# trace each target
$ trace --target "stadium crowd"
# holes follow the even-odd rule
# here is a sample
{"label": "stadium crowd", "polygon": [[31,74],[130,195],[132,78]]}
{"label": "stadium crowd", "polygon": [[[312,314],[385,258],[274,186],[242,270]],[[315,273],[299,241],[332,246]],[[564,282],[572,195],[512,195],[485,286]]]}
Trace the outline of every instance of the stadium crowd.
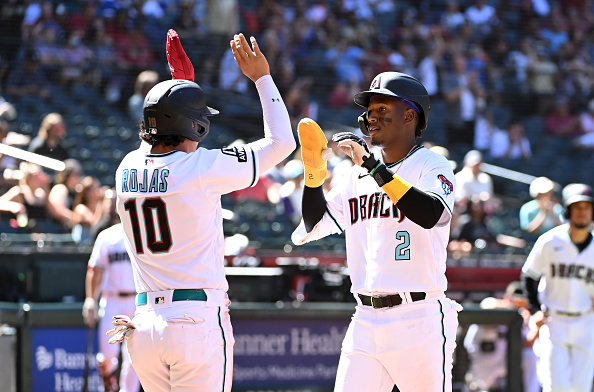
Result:
{"label": "stadium crowd", "polygon": [[[305,116],[318,121],[329,134],[343,127],[352,127],[358,112],[351,99],[354,93],[365,89],[374,74],[392,69],[417,76],[427,88],[432,98],[432,127],[424,134],[423,144],[447,155],[457,170],[459,196],[452,233],[451,253],[459,257],[470,252],[526,252],[535,237],[527,223],[521,223],[520,207],[540,193],[529,183],[546,175],[553,185],[550,194],[554,203],[560,187],[570,182],[592,182],[572,166],[592,159],[594,128],[594,7],[590,1],[515,0],[403,1],[381,0],[218,1],[10,0],[0,4],[0,81],[2,142],[68,162],[66,172],[56,173],[4,156],[0,162],[3,173],[0,203],[2,233],[40,231],[75,233],[74,240],[91,242],[93,229],[109,209],[106,195],[113,185],[112,171],[123,151],[134,147],[143,96],[154,84],[169,77],[163,46],[167,29],[176,28],[194,65],[200,86],[224,95],[221,110],[249,113],[253,108],[246,103],[255,93],[240,73],[225,42],[236,30],[258,37],[290,112],[294,127]],[[291,158],[274,170],[263,175],[257,188],[224,198],[223,205],[245,216],[229,234],[242,234],[273,247],[285,244],[297,219],[302,175],[298,166]],[[81,142],[84,137],[102,139],[108,127],[128,126],[127,137],[102,143],[113,153],[106,158]],[[249,139],[248,125],[234,121],[222,132],[229,143]],[[105,121],[86,127],[87,118],[74,110],[78,99]],[[346,163],[337,151],[330,163],[332,178],[338,181]],[[509,171],[492,176],[485,171],[484,162]],[[551,170],[551,152],[558,164]],[[524,174],[521,181],[512,175],[518,171]],[[127,141],[114,149],[113,142]]]}

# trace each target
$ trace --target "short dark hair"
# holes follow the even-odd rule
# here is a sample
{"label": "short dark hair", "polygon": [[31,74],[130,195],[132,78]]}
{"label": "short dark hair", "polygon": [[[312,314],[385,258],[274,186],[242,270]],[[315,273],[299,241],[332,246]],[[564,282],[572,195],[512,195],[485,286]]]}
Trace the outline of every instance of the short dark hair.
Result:
{"label": "short dark hair", "polygon": [[186,137],[179,135],[174,134],[164,135],[154,135],[147,132],[144,125],[144,121],[142,121],[139,127],[139,135],[140,139],[152,146],[162,144],[166,146],[171,146],[176,147],[184,141]]}

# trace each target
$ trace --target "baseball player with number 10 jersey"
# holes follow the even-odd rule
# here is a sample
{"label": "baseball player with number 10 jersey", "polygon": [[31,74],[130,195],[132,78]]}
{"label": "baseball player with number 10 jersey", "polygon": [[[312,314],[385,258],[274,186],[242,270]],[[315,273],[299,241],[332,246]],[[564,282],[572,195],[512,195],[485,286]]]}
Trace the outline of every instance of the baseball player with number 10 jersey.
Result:
{"label": "baseball player with number 10 jersey", "polygon": [[231,391],[234,341],[229,313],[224,261],[221,195],[255,185],[260,173],[273,167],[286,158],[295,148],[288,112],[271,76],[268,63],[252,36],[250,46],[243,34],[239,34],[229,43],[241,71],[255,83],[262,104],[264,120],[264,137],[247,145],[212,150],[197,147],[209,132],[209,117],[219,112],[207,106],[204,91],[193,81],[175,79],[159,83],[146,95],[143,108],[144,120],[140,138],[151,146],[150,152],[142,148],[127,154],[116,171],[117,207],[126,236],[126,245],[132,260],[136,290],[136,313],[133,320],[115,318],[112,341],[126,339],[132,363],[146,392],[171,391]]}
{"label": "baseball player with number 10 jersey", "polygon": [[429,98],[422,84],[407,74],[388,72],[376,76],[369,90],[355,95],[355,102],[368,109],[360,118],[361,132],[371,137],[371,144],[380,148],[382,157],[377,158],[370,152],[364,139],[352,133],[344,132],[333,135],[333,140],[356,164],[344,181],[324,195],[322,187],[326,173],[327,144],[321,130],[312,120],[302,120],[298,130],[302,151],[306,179],[303,197],[303,220],[291,237],[297,245],[335,233],[345,232],[348,269],[357,306],[344,340],[336,378],[335,391],[391,391],[395,383],[401,392],[448,391],[452,389],[451,373],[460,305],[446,298],[446,248],[449,237],[451,213],[454,202],[455,178],[450,164],[444,157],[416,144],[416,140],[426,126],[429,109]]}

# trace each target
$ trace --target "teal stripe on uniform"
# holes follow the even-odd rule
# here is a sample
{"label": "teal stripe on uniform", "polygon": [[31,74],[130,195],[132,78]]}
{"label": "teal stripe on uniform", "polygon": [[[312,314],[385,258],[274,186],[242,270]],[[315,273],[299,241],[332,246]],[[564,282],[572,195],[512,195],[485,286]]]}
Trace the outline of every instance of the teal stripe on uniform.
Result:
{"label": "teal stripe on uniform", "polygon": [[340,231],[342,232],[344,231],[340,225],[339,224],[335,217],[333,216],[328,208],[326,208],[326,212],[327,212],[329,216],[333,221]]}
{"label": "teal stripe on uniform", "polygon": [[221,309],[219,306],[218,310],[218,314],[219,326],[220,326],[223,340],[223,350],[224,360],[223,377],[222,392],[226,391],[225,390],[226,370],[227,361],[226,348],[226,342],[224,330],[222,325],[220,311],[221,313]]}
{"label": "teal stripe on uniform", "polygon": [[443,338],[442,355],[443,360],[442,361],[443,365],[442,368],[443,382],[442,391],[445,392],[446,390],[446,372],[445,368],[446,364],[446,357],[445,359],[446,351],[446,338],[445,333],[444,314],[442,305],[441,300],[438,300],[439,306],[440,306],[441,320],[442,334]]}

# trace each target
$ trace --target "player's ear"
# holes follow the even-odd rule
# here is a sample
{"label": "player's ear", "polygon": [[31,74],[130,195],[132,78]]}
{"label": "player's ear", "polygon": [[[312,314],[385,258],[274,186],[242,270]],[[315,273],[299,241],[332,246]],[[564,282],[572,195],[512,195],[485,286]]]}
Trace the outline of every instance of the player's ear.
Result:
{"label": "player's ear", "polygon": [[417,115],[415,111],[411,108],[409,108],[405,110],[404,115],[404,123],[407,124],[414,122]]}

